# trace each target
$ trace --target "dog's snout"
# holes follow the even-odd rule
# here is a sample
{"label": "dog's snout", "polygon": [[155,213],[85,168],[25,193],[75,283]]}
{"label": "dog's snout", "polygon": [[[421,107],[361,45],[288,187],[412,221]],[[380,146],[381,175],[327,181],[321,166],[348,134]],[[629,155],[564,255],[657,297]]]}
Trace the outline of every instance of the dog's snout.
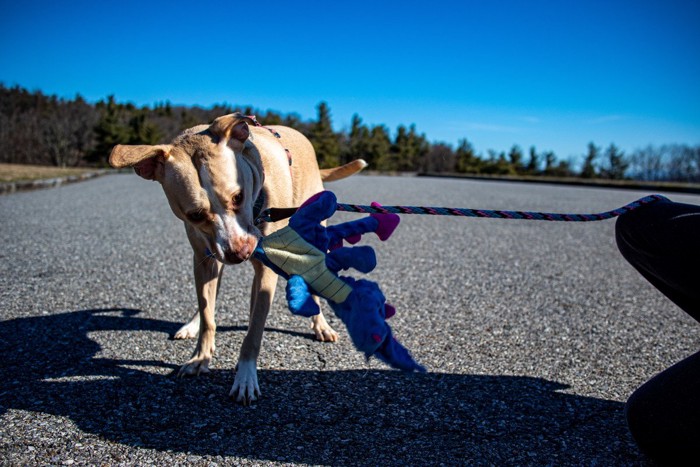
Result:
{"label": "dog's snout", "polygon": [[257,238],[248,238],[238,242],[234,245],[232,245],[224,251],[224,259],[228,262],[236,264],[246,261],[251,257],[257,243]]}
{"label": "dog's snout", "polygon": [[224,258],[227,262],[231,263],[236,264],[240,263],[246,260],[248,258],[241,255],[240,255],[238,251],[232,250],[226,250],[224,253]]}
{"label": "dog's snout", "polygon": [[226,261],[232,263],[237,264],[245,261],[249,258],[252,253],[252,249],[246,243],[239,248],[231,249],[227,249],[224,253],[224,257]]}

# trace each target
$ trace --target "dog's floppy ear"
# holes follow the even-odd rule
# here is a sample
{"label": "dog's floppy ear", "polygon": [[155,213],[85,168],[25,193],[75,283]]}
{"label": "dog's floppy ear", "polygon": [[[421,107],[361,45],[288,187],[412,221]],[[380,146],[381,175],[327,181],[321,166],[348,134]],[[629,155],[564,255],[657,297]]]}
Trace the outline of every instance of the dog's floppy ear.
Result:
{"label": "dog's floppy ear", "polygon": [[213,133],[218,136],[227,140],[234,142],[238,149],[242,149],[244,143],[248,138],[250,134],[248,123],[253,123],[253,120],[239,112],[219,117],[214,120],[209,129]]}
{"label": "dog's floppy ear", "polygon": [[109,160],[110,165],[116,168],[133,167],[136,173],[143,178],[150,180],[160,180],[162,174],[163,162],[167,159],[172,148],[170,145],[116,145],[113,149],[110,155]]}

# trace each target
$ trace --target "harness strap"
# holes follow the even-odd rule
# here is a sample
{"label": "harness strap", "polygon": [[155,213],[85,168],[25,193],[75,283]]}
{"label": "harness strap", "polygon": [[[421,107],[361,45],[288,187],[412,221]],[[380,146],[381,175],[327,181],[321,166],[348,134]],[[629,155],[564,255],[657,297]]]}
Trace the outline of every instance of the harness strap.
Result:
{"label": "harness strap", "polygon": [[[262,212],[267,200],[264,188],[263,188],[254,203],[253,212],[255,225],[259,225],[263,222],[259,220],[264,213]],[[248,115],[245,117],[252,121],[255,126],[266,129],[279,140],[281,139],[280,133],[269,127],[261,125],[257,120],[255,115]],[[292,169],[292,155],[290,150],[282,145],[281,140],[280,142],[287,156],[289,168],[290,168],[290,176]],[[275,222],[290,217],[298,208],[289,208],[295,211],[278,218],[278,216],[274,216],[275,220],[270,220],[266,222]]]}
{"label": "harness strap", "polygon": [[[276,131],[269,127],[261,125],[257,120],[255,115],[249,115],[245,117],[252,121],[256,127],[260,127],[266,129],[278,139],[281,139],[281,135]],[[283,146],[283,148],[287,154],[288,162],[291,172],[292,160],[292,156],[291,151],[287,148]]]}

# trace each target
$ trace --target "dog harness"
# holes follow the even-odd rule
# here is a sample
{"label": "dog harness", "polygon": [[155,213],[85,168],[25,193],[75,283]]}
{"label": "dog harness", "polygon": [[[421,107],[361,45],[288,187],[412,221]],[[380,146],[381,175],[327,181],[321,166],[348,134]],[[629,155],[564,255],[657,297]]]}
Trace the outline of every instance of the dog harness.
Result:
{"label": "dog harness", "polygon": [[[281,143],[281,135],[270,127],[264,126],[258,122],[255,115],[247,115],[246,118],[253,122],[253,124],[257,127],[263,128],[269,131],[278,141],[283,148],[287,156],[289,168],[290,168],[290,177],[292,172],[292,155],[290,150]],[[261,214],[266,202],[265,190],[263,188],[254,203],[253,212],[253,217],[256,221]],[[264,181],[264,166],[263,168],[263,183]]]}

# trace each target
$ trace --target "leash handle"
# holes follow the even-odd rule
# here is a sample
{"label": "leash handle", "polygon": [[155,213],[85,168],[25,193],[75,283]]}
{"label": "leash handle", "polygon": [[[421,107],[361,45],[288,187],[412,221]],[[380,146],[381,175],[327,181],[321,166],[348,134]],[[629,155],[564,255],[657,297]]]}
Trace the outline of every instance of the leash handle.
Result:
{"label": "leash handle", "polygon": [[[428,207],[410,206],[373,206],[337,203],[337,211],[360,213],[380,213],[438,215],[468,217],[533,220],[577,222],[586,222],[610,219],[651,203],[670,200],[662,195],[654,194],[639,199],[619,208],[605,212],[589,214],[573,214],[521,211],[487,210],[464,208]],[[265,222],[275,222],[292,216],[298,208],[269,208],[261,213],[256,220],[256,225]]]}

